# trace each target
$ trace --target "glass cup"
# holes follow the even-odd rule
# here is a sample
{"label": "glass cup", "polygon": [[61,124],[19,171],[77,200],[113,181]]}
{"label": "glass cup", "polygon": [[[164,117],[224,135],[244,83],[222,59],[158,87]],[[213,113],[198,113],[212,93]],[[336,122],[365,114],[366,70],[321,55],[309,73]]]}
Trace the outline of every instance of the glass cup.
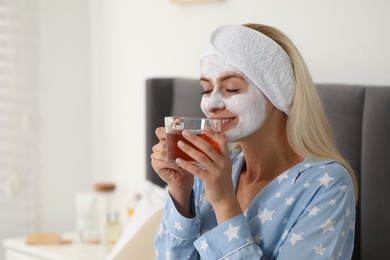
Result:
{"label": "glass cup", "polygon": [[200,151],[199,149],[195,147],[185,139],[182,135],[182,131],[185,129],[195,134],[210,143],[215,150],[219,152],[218,144],[209,138],[203,133],[203,129],[207,126],[208,128],[212,129],[217,132],[221,131],[221,119],[195,118],[175,116],[164,117],[165,121],[165,131],[167,135],[167,144],[168,162],[175,162],[176,158],[180,158],[189,162],[195,164],[199,165],[199,163],[189,156],[179,148],[177,144],[179,140],[196,149]]}

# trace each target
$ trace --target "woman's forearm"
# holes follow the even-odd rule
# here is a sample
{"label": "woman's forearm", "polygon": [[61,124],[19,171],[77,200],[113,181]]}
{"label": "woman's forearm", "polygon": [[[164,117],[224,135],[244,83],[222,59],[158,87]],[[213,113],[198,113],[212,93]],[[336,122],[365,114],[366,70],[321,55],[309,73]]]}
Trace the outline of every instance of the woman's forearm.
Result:
{"label": "woman's forearm", "polygon": [[188,191],[179,190],[172,188],[168,187],[168,190],[178,212],[183,216],[187,218],[191,218],[191,207],[190,209],[191,201],[191,196],[192,190]]}

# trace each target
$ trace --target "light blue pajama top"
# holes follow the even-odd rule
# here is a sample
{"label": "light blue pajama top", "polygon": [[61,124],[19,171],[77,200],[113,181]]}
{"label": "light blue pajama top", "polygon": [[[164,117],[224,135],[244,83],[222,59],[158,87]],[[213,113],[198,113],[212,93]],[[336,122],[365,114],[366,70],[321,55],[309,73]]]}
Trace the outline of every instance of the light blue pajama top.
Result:
{"label": "light blue pajama top", "polygon": [[[273,259],[283,260],[290,259],[298,260],[317,259],[351,259],[354,241],[355,207],[353,187],[351,177],[339,163],[334,161],[317,161],[306,159],[280,175],[259,192],[249,205],[245,213],[236,216],[219,225],[212,207],[204,196],[204,188],[203,183],[199,178],[195,178],[191,206],[193,214],[193,218],[185,218],[176,209],[172,200],[169,195],[163,214],[163,218],[155,236],[155,243],[156,259],[173,259],[177,260],[192,259]],[[237,187],[238,180],[244,161],[243,153],[236,153],[232,155],[233,163],[232,177],[234,186]]]}

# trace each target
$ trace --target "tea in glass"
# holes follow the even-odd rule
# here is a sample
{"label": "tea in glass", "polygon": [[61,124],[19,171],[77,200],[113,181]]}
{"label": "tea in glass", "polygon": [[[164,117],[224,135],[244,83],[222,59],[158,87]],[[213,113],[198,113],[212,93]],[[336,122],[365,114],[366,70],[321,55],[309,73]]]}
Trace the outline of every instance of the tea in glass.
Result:
{"label": "tea in glass", "polygon": [[177,144],[179,140],[194,148],[203,153],[201,150],[194,146],[185,139],[182,135],[182,131],[185,129],[195,134],[206,141],[211,144],[214,149],[219,152],[218,144],[204,134],[203,130],[206,126],[215,131],[220,133],[221,125],[221,121],[218,119],[196,118],[179,117],[165,117],[165,129],[167,136],[167,144],[168,160],[174,163],[177,157],[195,164],[198,164],[194,159],[189,156],[179,148]]}

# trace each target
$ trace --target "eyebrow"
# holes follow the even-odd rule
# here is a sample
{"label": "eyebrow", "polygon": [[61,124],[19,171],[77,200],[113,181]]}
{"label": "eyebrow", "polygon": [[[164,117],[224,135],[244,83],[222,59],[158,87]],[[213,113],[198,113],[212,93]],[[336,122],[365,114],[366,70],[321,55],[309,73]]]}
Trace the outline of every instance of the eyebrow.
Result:
{"label": "eyebrow", "polygon": [[[221,77],[220,80],[223,81],[227,80],[231,78],[235,78],[244,79],[241,75],[237,74],[228,74],[228,75]],[[210,82],[210,80],[206,78],[202,77],[200,77],[200,81],[203,81]]]}
{"label": "eyebrow", "polygon": [[235,78],[244,79],[241,75],[235,74],[229,74],[220,78],[221,81],[227,80],[231,78]]}

